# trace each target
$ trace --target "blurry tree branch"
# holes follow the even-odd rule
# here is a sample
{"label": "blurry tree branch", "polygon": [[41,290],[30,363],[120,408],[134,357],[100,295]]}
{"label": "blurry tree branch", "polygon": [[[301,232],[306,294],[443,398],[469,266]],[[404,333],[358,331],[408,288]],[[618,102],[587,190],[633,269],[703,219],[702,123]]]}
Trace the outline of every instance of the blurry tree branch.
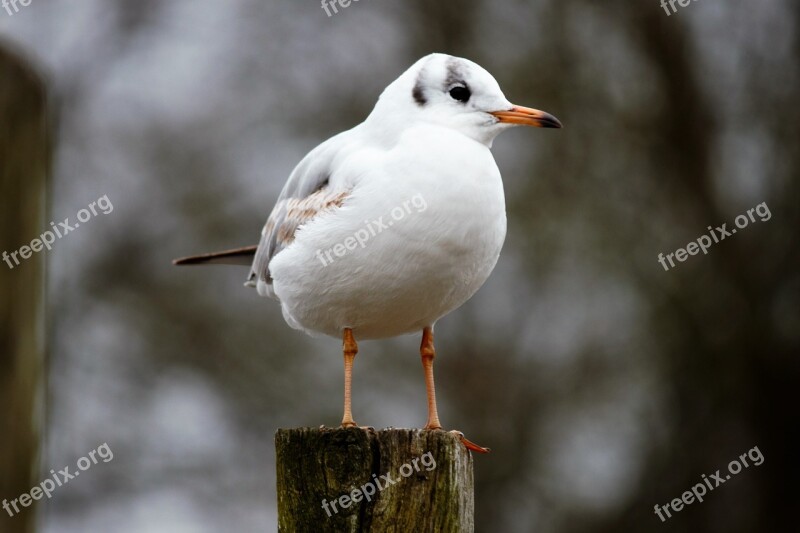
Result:
{"label": "blurry tree branch", "polygon": [[[12,269],[4,261],[0,266],[0,294],[4,303],[0,315],[0,431],[0,497],[11,500],[30,490],[37,476],[36,464],[43,421],[43,381],[44,345],[43,316],[44,262],[42,254],[35,254]],[[45,210],[45,189],[50,160],[46,118],[46,97],[43,83],[24,60],[0,45],[0,174],[0,197],[3,203],[0,212],[0,251],[13,252],[42,232]],[[34,509],[20,507],[20,514],[10,518],[5,510],[0,514],[0,530],[7,533],[34,531]]]}

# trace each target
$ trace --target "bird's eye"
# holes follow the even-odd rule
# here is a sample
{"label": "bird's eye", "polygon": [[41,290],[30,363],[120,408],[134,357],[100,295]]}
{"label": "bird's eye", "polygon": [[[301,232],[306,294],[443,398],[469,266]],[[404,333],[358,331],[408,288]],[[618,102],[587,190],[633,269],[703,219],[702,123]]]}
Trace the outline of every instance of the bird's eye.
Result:
{"label": "bird's eye", "polygon": [[464,103],[468,101],[471,96],[471,92],[467,87],[463,86],[456,86],[449,90],[449,95],[455,100]]}

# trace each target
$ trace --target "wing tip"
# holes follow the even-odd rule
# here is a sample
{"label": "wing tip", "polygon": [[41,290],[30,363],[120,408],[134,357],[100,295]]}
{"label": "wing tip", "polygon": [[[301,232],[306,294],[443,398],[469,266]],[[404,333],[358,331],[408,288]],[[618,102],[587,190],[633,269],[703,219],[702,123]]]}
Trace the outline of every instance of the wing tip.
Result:
{"label": "wing tip", "polygon": [[207,264],[223,264],[247,266],[251,264],[258,248],[257,244],[236,249],[177,258],[172,260],[172,265],[177,266]]}
{"label": "wing tip", "polygon": [[187,265],[192,264],[198,264],[198,256],[188,256],[186,257],[176,258],[171,261],[172,265],[177,266]]}

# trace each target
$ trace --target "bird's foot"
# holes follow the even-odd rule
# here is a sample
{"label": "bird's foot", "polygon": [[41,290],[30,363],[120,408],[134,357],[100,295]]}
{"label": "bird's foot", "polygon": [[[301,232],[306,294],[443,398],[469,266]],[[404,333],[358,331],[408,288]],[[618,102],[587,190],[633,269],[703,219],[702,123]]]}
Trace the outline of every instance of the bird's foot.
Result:
{"label": "bird's foot", "polygon": [[465,437],[463,433],[457,430],[453,430],[448,433],[456,435],[461,441],[464,446],[468,449],[475,452],[484,454],[491,452],[490,448],[480,446],[472,442]]}
{"label": "bird's foot", "polygon": [[350,423],[342,423],[340,426],[341,429],[357,428],[365,431],[374,433],[376,429],[372,426],[361,426],[354,422]]}
{"label": "bird's foot", "polygon": [[[457,430],[451,430],[449,433],[456,435],[467,449],[483,454],[491,452],[490,448],[480,446],[472,442],[465,437],[463,433]],[[429,423],[422,429],[427,430],[442,431],[443,429],[441,425],[437,423]]]}

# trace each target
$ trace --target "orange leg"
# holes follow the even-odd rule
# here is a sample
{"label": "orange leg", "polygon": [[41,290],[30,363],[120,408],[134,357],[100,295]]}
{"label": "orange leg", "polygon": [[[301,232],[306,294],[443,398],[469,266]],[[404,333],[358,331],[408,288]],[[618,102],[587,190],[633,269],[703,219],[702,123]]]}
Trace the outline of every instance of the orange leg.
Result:
{"label": "orange leg", "polygon": [[433,339],[433,332],[431,327],[426,327],[423,331],[420,353],[425,375],[427,391],[428,411],[428,420],[424,429],[441,429],[442,427],[439,420],[436,403],[435,388],[433,369],[433,361],[435,357],[435,351]]}
{"label": "orange leg", "polygon": [[[433,369],[433,361],[435,357],[435,352],[432,327],[424,327],[420,351],[422,363],[425,373],[428,403],[428,421],[424,429],[431,430],[437,430],[442,429],[438,416],[436,403],[435,388]],[[458,437],[467,449],[481,453],[487,453],[491,450],[478,445],[470,441],[460,431],[450,431]]]}
{"label": "orange leg", "polygon": [[345,378],[344,389],[344,412],[341,427],[356,427],[357,425],[353,419],[351,409],[351,391],[352,369],[354,359],[358,351],[358,347],[352,332],[351,328],[345,328],[343,333],[344,373]]}

